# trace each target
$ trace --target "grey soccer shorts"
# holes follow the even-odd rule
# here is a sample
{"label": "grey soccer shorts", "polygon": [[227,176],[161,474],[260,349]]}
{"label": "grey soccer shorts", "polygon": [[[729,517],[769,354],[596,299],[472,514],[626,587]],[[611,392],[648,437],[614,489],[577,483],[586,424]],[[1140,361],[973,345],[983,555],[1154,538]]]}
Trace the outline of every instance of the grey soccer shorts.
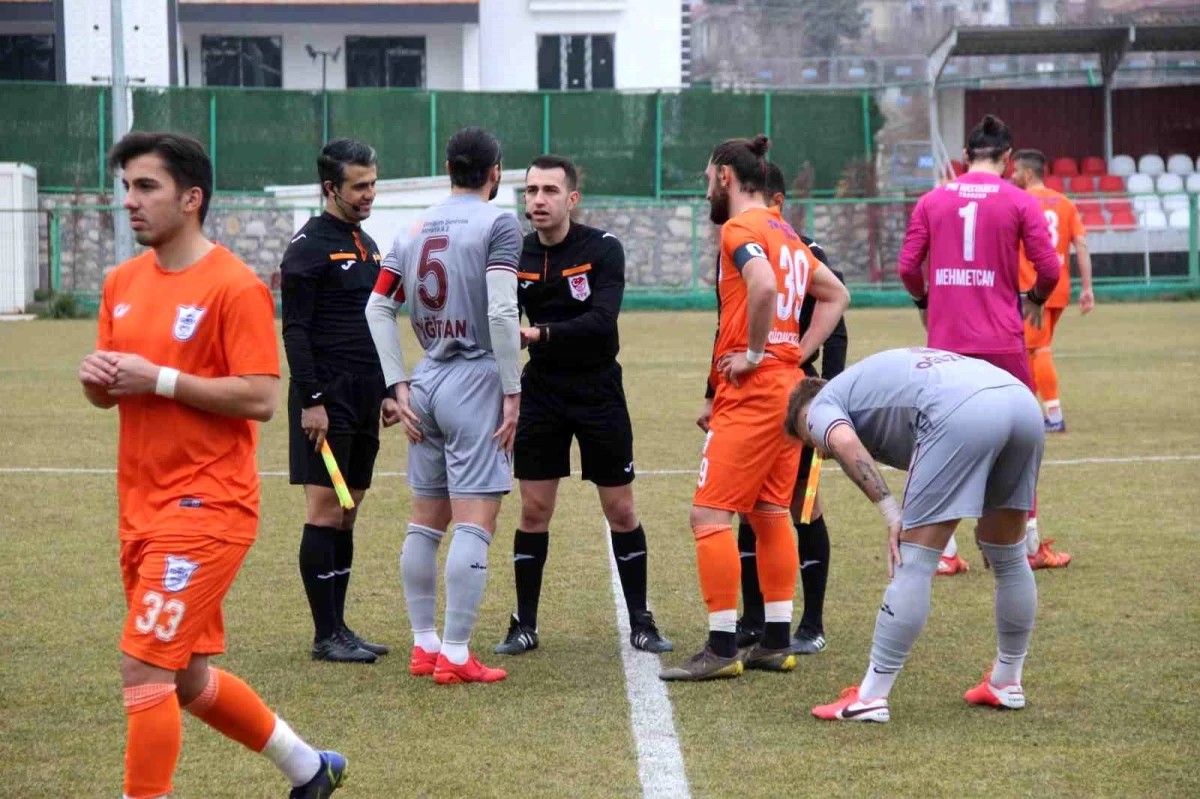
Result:
{"label": "grey soccer shorts", "polygon": [[507,456],[493,437],[501,422],[503,397],[496,361],[490,358],[438,360],[424,358],[415,369],[410,381],[410,406],[419,418],[424,441],[408,446],[408,481],[415,495],[436,498],[470,498],[509,493],[512,487],[511,467]]}
{"label": "grey soccer shorts", "polygon": [[972,396],[939,423],[919,432],[904,492],[903,530],[952,520],[981,517],[986,511],[997,509],[1032,510],[1044,445],[1043,417],[1037,398],[1024,386],[1005,386],[983,390]]}

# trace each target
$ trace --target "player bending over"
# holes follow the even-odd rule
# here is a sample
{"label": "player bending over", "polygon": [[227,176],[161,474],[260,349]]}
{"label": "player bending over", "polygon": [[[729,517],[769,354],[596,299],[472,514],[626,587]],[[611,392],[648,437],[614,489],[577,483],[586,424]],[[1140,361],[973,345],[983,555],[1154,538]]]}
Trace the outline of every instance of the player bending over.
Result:
{"label": "player bending over", "polygon": [[[889,585],[877,616],[869,665],[862,683],[844,690],[838,701],[812,709],[820,719],[883,722],[889,721],[888,693],[927,620],[933,578],[943,549],[961,519],[977,517],[976,539],[996,578],[995,607],[998,654],[983,680],[963,695],[968,703],[1018,709],[1026,705],[1020,677],[1034,623],[1037,600],[1036,584],[1025,551],[1025,521],[1033,503],[1045,436],[1038,402],[1019,379],[986,362],[935,349],[912,348],[886,351],[864,359],[831,381],[806,379],[791,393],[785,433],[835,457],[847,475],[879,509],[887,524]],[[875,460],[908,472],[904,495],[897,500],[875,465]]]}

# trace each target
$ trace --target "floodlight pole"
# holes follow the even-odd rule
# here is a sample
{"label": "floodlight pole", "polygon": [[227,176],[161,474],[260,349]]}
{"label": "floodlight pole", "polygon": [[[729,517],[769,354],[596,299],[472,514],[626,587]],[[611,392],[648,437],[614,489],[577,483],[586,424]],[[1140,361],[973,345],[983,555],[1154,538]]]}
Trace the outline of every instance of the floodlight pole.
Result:
{"label": "floodlight pole", "polygon": [[[122,0],[110,0],[110,19],[112,62],[112,132],[114,145],[129,131],[127,96],[129,83],[126,76],[124,54]],[[124,209],[125,193],[121,175],[113,175],[113,210],[114,243],[116,262],[121,263],[133,257],[133,241],[128,212]]]}

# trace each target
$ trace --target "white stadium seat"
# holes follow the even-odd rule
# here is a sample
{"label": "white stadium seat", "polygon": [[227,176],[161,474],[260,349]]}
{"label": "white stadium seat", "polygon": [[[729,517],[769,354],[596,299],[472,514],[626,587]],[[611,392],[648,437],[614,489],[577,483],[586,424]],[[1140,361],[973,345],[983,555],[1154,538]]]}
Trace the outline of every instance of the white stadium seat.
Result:
{"label": "white stadium seat", "polygon": [[1128,177],[1126,186],[1127,190],[1131,193],[1139,194],[1144,193],[1149,193],[1154,191],[1154,182],[1152,178],[1143,174],[1133,174]]}
{"label": "white stadium seat", "polygon": [[1152,210],[1161,210],[1162,207],[1160,199],[1157,195],[1138,195],[1133,198],[1133,207],[1136,212],[1140,214]]}
{"label": "white stadium seat", "polygon": [[1167,173],[1159,176],[1156,183],[1156,188],[1159,193],[1178,192],[1183,190],[1184,183],[1183,179],[1180,175]]}
{"label": "white stadium seat", "polygon": [[1190,156],[1183,154],[1175,154],[1170,156],[1167,162],[1167,172],[1179,175],[1187,175],[1192,174],[1195,170],[1193,162]]}
{"label": "white stadium seat", "polygon": [[1188,229],[1190,225],[1189,213],[1187,209],[1180,209],[1172,212],[1169,218],[1169,227],[1177,229]]}
{"label": "white stadium seat", "polygon": [[1153,229],[1160,229],[1168,227],[1168,221],[1166,216],[1161,210],[1148,210],[1140,216],[1140,226],[1144,228]]}
{"label": "white stadium seat", "polygon": [[1165,165],[1163,160],[1160,156],[1152,154],[1142,155],[1138,162],[1138,171],[1139,173],[1156,177],[1165,171]]}
{"label": "white stadium seat", "polygon": [[1200,193],[1200,172],[1196,172],[1188,176],[1186,183],[1186,191],[1189,193]]}
{"label": "white stadium seat", "polygon": [[1132,157],[1127,155],[1115,155],[1108,164],[1109,174],[1125,177],[1134,174],[1137,170],[1136,163]]}
{"label": "white stadium seat", "polygon": [[1162,207],[1164,211],[1169,214],[1179,210],[1187,210],[1189,206],[1188,195],[1181,193],[1162,196]]}

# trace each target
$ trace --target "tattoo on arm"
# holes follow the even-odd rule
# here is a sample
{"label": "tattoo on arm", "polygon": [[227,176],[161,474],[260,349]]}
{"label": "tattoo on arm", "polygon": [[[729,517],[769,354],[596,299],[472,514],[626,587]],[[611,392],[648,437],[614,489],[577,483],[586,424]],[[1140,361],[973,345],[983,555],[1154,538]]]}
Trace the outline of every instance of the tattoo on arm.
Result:
{"label": "tattoo on arm", "polygon": [[846,474],[873,502],[877,502],[890,495],[890,491],[878,469],[871,459],[863,456],[865,452],[845,454],[835,451],[835,456]]}

